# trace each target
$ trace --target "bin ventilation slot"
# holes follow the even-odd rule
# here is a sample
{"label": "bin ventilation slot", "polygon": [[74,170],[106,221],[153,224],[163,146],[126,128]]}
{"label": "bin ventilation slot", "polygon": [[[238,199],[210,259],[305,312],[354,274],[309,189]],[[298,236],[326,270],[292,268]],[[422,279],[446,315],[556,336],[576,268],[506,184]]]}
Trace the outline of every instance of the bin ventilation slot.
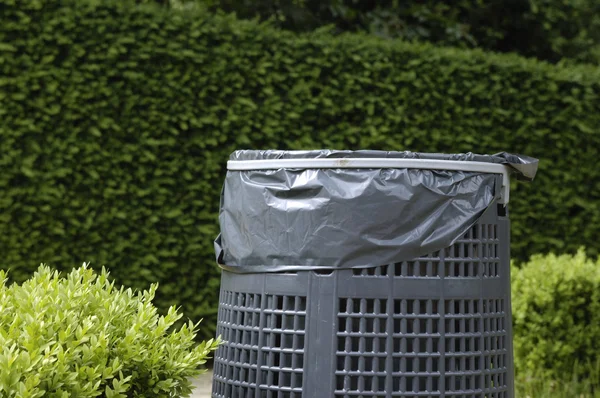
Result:
{"label": "bin ventilation slot", "polygon": [[341,298],[339,302],[338,324],[339,328],[337,335],[338,342],[336,380],[336,396],[346,397],[346,393],[352,393],[352,396],[375,397],[384,396],[386,385],[386,354],[387,326],[388,318],[387,299],[363,299]]}
{"label": "bin ventilation slot", "polygon": [[217,333],[224,341],[215,355],[213,387],[212,396],[221,398],[238,397],[255,397],[258,390],[260,398],[301,398],[303,380],[306,309],[306,296],[268,295],[232,292],[223,290],[221,294]]}
{"label": "bin ventilation slot", "polygon": [[357,277],[387,277],[390,273],[399,278],[438,278],[442,276],[448,278],[462,278],[499,277],[500,251],[497,224],[485,224],[479,223],[469,229],[465,235],[453,245],[440,251],[416,259],[412,261],[407,261],[394,264],[360,269],[353,269],[353,275]]}
{"label": "bin ventilation slot", "polygon": [[[374,397],[386,397],[387,377],[391,377],[391,387],[394,393],[401,393],[405,396],[428,396],[432,397],[457,396],[473,398],[488,397],[507,398],[507,351],[505,345],[506,334],[504,322],[503,299],[483,300],[479,299],[425,300],[393,300],[393,328],[391,336],[386,335],[388,301],[383,299],[363,299],[341,298],[339,302],[336,384],[336,397],[347,398],[355,396]],[[388,357],[388,339],[392,339],[391,372],[386,375],[386,361]]]}

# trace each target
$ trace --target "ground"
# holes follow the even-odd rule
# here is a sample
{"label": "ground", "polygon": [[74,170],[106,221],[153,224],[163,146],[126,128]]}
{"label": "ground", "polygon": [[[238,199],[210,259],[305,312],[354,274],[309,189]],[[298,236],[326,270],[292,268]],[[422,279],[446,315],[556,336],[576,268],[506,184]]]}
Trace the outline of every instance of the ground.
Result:
{"label": "ground", "polygon": [[212,372],[207,372],[194,382],[196,388],[192,394],[191,398],[210,398],[212,383]]}

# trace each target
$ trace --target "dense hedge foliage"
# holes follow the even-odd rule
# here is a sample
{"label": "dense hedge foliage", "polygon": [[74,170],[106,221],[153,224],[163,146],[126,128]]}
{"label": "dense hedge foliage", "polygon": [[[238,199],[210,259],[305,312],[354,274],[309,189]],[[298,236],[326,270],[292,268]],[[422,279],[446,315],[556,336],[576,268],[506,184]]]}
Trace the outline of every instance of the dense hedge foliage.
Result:
{"label": "dense hedge foliage", "polygon": [[517,373],[522,374],[532,374],[562,381],[566,378],[576,377],[600,380],[600,261],[595,262],[587,259],[582,250],[574,256],[566,255],[534,256],[531,261],[522,267],[513,269],[512,280],[513,313],[515,338],[514,343]]}
{"label": "dense hedge foliage", "polygon": [[130,289],[116,288],[105,270],[98,276],[85,265],[64,277],[42,265],[32,278],[20,285],[14,284],[7,286],[5,273],[0,270],[0,395],[4,398],[52,398],[75,397],[81,398],[172,397],[188,397],[192,389],[192,379],[201,373],[200,367],[219,343],[213,340],[198,344],[193,340],[198,326],[190,322],[177,331],[171,327],[181,316],[173,306],[166,316],[159,316],[152,302],[157,287],[153,284],[148,291],[135,293]]}
{"label": "dense hedge foliage", "polygon": [[600,63],[600,3],[596,0],[431,0],[389,0],[367,1],[345,0],[135,0],[139,2],[150,2],[178,8],[200,7],[237,13],[237,17],[271,19],[280,27],[295,31],[308,31],[331,24],[337,32],[367,32],[385,37],[470,48],[475,47],[491,51],[512,52],[553,62],[565,60]]}
{"label": "dense hedge foliage", "polygon": [[600,229],[600,170],[596,167],[600,137],[600,71],[590,68],[564,69],[519,58],[381,40],[359,34],[333,38],[320,32],[299,37],[257,24],[192,12],[166,11],[152,5],[136,5],[128,1],[0,0],[0,191],[0,259],[16,280],[24,280],[41,261],[66,269],[74,261],[91,261],[93,267],[109,264],[118,282],[140,288],[158,280],[162,284],[155,303],[163,309],[176,302],[194,319],[206,318],[206,325],[214,323],[219,283],[212,242],[218,231],[216,216],[227,154],[238,148],[360,148],[452,152],[518,152],[542,158],[541,169],[534,183],[515,185],[512,196],[513,256],[522,260],[535,252],[574,251],[584,243],[592,254],[598,254]]}

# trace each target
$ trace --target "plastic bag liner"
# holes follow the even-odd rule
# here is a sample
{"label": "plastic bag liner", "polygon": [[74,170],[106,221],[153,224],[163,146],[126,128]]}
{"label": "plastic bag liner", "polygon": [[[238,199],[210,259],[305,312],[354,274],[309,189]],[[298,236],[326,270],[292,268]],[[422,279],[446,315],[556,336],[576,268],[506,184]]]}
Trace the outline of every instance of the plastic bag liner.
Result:
{"label": "plastic bag liner", "polygon": [[[272,272],[325,269],[363,268],[406,261],[450,246],[473,226],[485,211],[500,200],[504,175],[477,171],[405,168],[319,168],[307,162],[307,167],[279,167],[228,171],[221,196],[220,223],[221,233],[215,241],[216,260],[223,269],[239,273]],[[525,156],[502,153],[493,155],[463,154],[435,154],[408,152],[318,150],[314,151],[240,150],[229,156],[232,161],[347,158],[352,159],[423,159],[504,164],[521,179],[533,180],[539,160]]]}

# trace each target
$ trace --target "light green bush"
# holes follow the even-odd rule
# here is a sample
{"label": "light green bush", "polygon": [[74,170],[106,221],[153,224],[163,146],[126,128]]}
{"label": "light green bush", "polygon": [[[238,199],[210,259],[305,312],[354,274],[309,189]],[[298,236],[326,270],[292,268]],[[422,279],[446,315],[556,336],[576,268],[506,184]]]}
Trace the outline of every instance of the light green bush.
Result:
{"label": "light green bush", "polygon": [[515,362],[518,374],[529,375],[561,381],[572,377],[600,380],[600,261],[594,262],[586,257],[582,249],[576,255],[546,256],[535,256],[520,269],[512,268],[512,288]]}
{"label": "light green bush", "polygon": [[169,329],[181,316],[173,306],[166,316],[158,316],[152,301],[157,285],[142,293],[135,293],[130,289],[118,289],[108,279],[108,274],[104,269],[99,276],[85,265],[64,277],[42,265],[31,279],[20,285],[7,286],[5,273],[0,270],[0,396],[4,398],[17,397],[77,398],[94,397],[118,398],[133,397],[188,397],[191,391],[190,378],[202,372],[198,369],[218,343],[213,340],[196,345],[194,341],[197,325],[190,322],[177,331]]}
{"label": "light green bush", "polygon": [[517,373],[515,383],[515,394],[516,398],[600,398],[600,366],[586,377],[582,378],[577,366],[575,369],[567,374],[563,374],[559,380],[555,379],[543,374],[545,372],[525,373]]}

